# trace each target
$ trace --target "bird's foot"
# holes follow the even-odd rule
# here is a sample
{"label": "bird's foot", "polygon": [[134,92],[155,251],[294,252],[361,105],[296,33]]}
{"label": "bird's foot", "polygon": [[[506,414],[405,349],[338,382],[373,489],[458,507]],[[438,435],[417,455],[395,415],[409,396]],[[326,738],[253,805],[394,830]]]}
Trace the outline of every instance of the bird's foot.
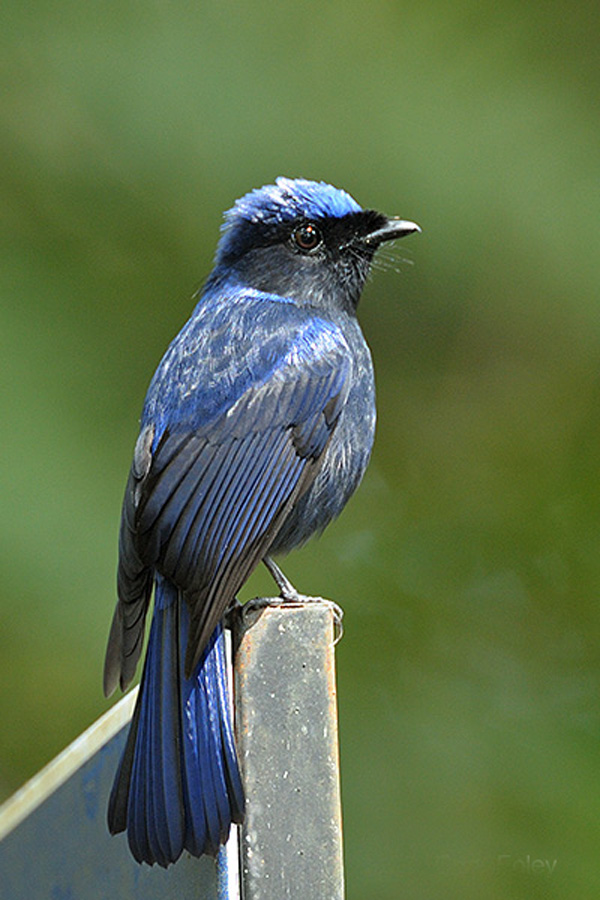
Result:
{"label": "bird's foot", "polygon": [[302,605],[309,603],[320,603],[326,606],[333,613],[335,632],[334,643],[338,642],[343,635],[343,610],[337,603],[322,597],[305,595],[299,592],[292,584],[279,567],[270,557],[266,556],[264,562],[275,581],[280,591],[280,596],[276,598],[257,598],[247,601],[242,609],[249,612],[281,604]]}

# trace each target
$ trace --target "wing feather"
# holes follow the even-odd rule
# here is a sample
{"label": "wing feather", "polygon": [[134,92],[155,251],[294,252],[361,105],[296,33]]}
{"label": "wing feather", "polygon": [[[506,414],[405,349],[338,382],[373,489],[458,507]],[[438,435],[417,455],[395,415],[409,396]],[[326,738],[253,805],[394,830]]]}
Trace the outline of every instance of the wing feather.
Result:
{"label": "wing feather", "polygon": [[145,619],[154,573],[162,575],[183,591],[191,613],[185,664],[186,677],[192,673],[212,632],[251,571],[266,553],[294,504],[312,483],[347,397],[351,362],[344,340],[334,341],[329,334],[323,350],[302,344],[302,354],[294,348],[282,357],[281,365],[253,383],[216,419],[190,429],[190,424],[173,421],[157,436],[153,425],[146,425],[139,439],[124,502],[120,540],[119,597],[106,664],[105,688],[112,689],[119,679],[122,685],[131,679],[141,651]]}

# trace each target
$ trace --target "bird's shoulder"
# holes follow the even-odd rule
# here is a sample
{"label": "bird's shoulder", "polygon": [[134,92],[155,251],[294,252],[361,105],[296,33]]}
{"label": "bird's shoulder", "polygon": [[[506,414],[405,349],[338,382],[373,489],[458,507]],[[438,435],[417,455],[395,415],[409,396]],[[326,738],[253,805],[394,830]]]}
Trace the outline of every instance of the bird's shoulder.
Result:
{"label": "bird's shoulder", "polygon": [[159,365],[148,390],[142,418],[142,427],[151,423],[156,434],[173,427],[195,430],[200,427],[205,428],[233,409],[250,390],[258,391],[269,382],[275,384],[319,379],[335,370],[343,379],[351,362],[351,352],[341,324],[311,309],[277,296],[249,289],[235,291],[222,289],[202,296],[188,321],[170,345]]}

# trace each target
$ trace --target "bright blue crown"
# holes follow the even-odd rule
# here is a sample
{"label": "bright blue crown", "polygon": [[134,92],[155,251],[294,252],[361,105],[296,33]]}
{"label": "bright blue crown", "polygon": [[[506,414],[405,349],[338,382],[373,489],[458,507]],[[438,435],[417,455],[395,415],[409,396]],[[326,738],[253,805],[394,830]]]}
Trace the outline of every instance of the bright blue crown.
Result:
{"label": "bright blue crown", "polygon": [[262,223],[273,226],[300,218],[313,220],[325,217],[340,217],[361,211],[360,205],[345,191],[324,182],[278,177],[275,184],[265,186],[255,189],[236,201],[233,207],[225,212],[221,238],[217,251],[217,259],[225,257],[236,242],[236,231],[238,226],[247,223]]}

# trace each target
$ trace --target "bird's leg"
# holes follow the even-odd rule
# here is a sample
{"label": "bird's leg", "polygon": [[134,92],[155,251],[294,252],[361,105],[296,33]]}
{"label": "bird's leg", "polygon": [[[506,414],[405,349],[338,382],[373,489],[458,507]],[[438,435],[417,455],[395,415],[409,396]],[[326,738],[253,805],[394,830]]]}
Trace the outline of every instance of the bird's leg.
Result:
{"label": "bird's leg", "polygon": [[293,604],[302,604],[317,602],[326,605],[333,613],[335,629],[334,644],[340,640],[343,634],[343,611],[339,605],[330,600],[321,597],[305,595],[299,592],[285,575],[281,569],[270,556],[264,556],[263,561],[279,588],[280,594],[279,598],[256,598],[247,602],[244,606],[248,611],[284,603]]}
{"label": "bird's leg", "polygon": [[270,556],[265,556],[263,562],[275,581],[280,591],[280,597],[285,602],[294,603],[303,602],[306,600],[320,600],[323,598],[307,597],[299,593],[274,560]]}

